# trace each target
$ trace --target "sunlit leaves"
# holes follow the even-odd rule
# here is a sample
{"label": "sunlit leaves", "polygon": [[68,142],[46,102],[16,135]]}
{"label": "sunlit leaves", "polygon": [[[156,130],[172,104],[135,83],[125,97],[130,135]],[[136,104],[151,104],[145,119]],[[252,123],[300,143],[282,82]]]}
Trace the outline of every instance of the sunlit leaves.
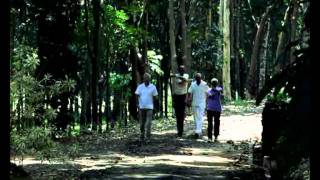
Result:
{"label": "sunlit leaves", "polygon": [[29,46],[23,45],[18,45],[17,47],[13,49],[13,56],[11,61],[13,70],[14,69],[18,69],[25,72],[33,73],[33,70],[34,72],[36,68],[39,63],[39,59],[37,54],[37,50]]}
{"label": "sunlit leaves", "polygon": [[118,90],[123,88],[123,87],[128,85],[131,79],[131,78],[130,74],[124,74],[112,73],[111,72],[110,77],[111,84],[114,89],[118,89]]}
{"label": "sunlit leaves", "polygon": [[161,61],[163,58],[163,56],[161,55],[157,55],[155,51],[151,50],[148,50],[147,53],[148,59],[150,63],[149,66],[150,64],[151,71],[152,71],[158,74],[159,75],[163,75],[164,73],[162,69],[161,68]]}

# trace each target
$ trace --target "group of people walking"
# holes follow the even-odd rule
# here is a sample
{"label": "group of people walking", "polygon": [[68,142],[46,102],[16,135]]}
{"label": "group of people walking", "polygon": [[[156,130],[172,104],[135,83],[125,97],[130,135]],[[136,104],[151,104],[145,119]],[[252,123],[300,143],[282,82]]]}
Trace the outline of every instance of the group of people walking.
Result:
{"label": "group of people walking", "polygon": [[[219,84],[218,79],[214,78],[210,81],[211,89],[208,84],[208,83],[203,80],[200,73],[196,73],[193,80],[189,80],[189,75],[185,73],[185,69],[183,65],[179,65],[177,74],[172,74],[173,80],[173,104],[176,118],[177,130],[177,137],[182,137],[184,132],[184,126],[186,106],[192,107],[193,114],[195,125],[195,132],[194,137],[198,138],[202,136],[202,125],[206,111],[208,123],[207,132],[208,138],[208,142],[212,142],[212,130],[214,137],[214,141],[218,140],[220,125],[220,117],[222,109],[221,104],[222,88]],[[149,143],[151,135],[151,126],[153,111],[153,102],[157,99],[158,93],[156,88],[150,81],[151,76],[146,72],[143,77],[143,82],[137,88],[135,93],[138,97],[139,105],[140,133],[141,132],[140,140],[145,143]],[[192,82],[188,87],[190,81]]]}

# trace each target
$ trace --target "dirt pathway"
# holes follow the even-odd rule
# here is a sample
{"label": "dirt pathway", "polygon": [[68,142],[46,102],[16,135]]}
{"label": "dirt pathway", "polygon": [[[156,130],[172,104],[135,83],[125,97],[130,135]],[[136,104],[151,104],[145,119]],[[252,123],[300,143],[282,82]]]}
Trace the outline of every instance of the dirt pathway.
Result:
{"label": "dirt pathway", "polygon": [[[175,138],[175,124],[173,119],[167,120],[161,120],[165,122],[153,121],[153,127],[152,140],[150,144],[146,145],[140,145],[138,139],[138,134],[134,133],[121,137],[112,136],[104,137],[93,135],[88,136],[75,140],[81,144],[81,150],[80,157],[66,163],[54,163],[40,162],[32,158],[24,160],[24,168],[36,179],[113,179],[186,179],[242,179],[246,180],[257,179],[262,179],[259,173],[252,172],[251,163],[252,159],[251,154],[252,144],[256,141],[260,141],[262,128],[261,123],[261,114],[254,112],[253,113],[228,115],[227,113],[221,117],[221,135],[218,143],[207,143],[206,132],[207,122],[204,123],[203,128],[204,136],[197,140],[192,137],[194,128],[192,116],[187,117],[185,128],[185,135],[181,138]],[[69,145],[74,142],[70,141]]]}

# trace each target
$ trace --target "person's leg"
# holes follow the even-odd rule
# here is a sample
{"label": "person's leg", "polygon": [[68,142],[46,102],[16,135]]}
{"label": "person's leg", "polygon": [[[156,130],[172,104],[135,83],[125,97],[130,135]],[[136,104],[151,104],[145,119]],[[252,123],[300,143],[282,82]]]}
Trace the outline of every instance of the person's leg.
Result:
{"label": "person's leg", "polygon": [[195,128],[195,131],[196,135],[197,135],[196,131],[197,133],[197,107],[193,106],[192,106],[193,116]]}
{"label": "person's leg", "polygon": [[214,135],[216,140],[217,138],[220,133],[219,134],[220,128],[220,114],[222,113],[215,111],[213,117],[214,115]]}
{"label": "person's leg", "polygon": [[211,139],[212,141],[212,137],[213,123],[213,112],[209,110],[207,112],[208,128],[207,131],[208,139]]}
{"label": "person's leg", "polygon": [[176,121],[177,131],[177,135],[180,136],[181,134],[181,109],[180,100],[180,96],[178,95],[173,96],[175,97],[175,107]]}
{"label": "person's leg", "polygon": [[177,120],[177,124],[178,136],[182,136],[183,132],[184,119],[185,113],[185,97],[187,96],[183,95],[178,95],[177,98],[177,102],[176,100],[177,105],[176,112]]}
{"label": "person's leg", "polygon": [[151,127],[153,112],[153,110],[149,109],[147,110],[146,111],[146,121],[145,125],[146,131],[146,140],[149,141],[151,136]]}
{"label": "person's leg", "polygon": [[204,114],[205,108],[203,107],[199,107],[199,114],[198,112],[199,116],[198,118],[199,120],[198,126],[198,130],[200,137],[202,134],[202,127],[204,118]]}
{"label": "person's leg", "polygon": [[199,135],[199,137],[202,133],[202,121],[203,119],[202,114],[203,116],[202,108],[198,107],[194,108],[196,109],[195,111],[196,125],[196,129],[195,133]]}
{"label": "person's leg", "polygon": [[140,139],[143,141],[145,137],[145,128],[146,114],[146,110],[142,109],[141,108],[139,112],[140,122],[140,134],[141,132],[140,137]]}
{"label": "person's leg", "polygon": [[181,127],[181,135],[183,134],[184,128],[184,123],[185,117],[186,111],[185,113],[186,105],[186,94],[182,95],[181,96],[181,122],[180,127],[181,125],[180,129]]}

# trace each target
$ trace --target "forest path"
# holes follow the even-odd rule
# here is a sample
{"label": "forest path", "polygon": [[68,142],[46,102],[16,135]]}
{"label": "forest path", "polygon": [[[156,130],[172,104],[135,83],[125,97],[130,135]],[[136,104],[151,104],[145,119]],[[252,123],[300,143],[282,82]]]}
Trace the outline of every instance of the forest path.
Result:
{"label": "forest path", "polygon": [[[219,142],[211,143],[207,143],[206,132],[207,123],[205,118],[203,126],[204,136],[199,139],[193,139],[193,133],[194,125],[192,116],[188,116],[185,123],[185,135],[181,138],[175,138],[176,130],[174,119],[160,120],[153,121],[152,142],[147,145],[140,145],[138,138],[140,134],[136,126],[123,137],[110,134],[106,137],[101,137],[101,135],[94,135],[82,136],[76,140],[81,144],[81,152],[79,157],[69,163],[43,164],[36,163],[35,159],[27,159],[24,163],[24,168],[31,173],[31,176],[43,179],[49,178],[80,179],[190,179],[242,179],[246,180],[257,179],[263,179],[260,173],[253,172],[251,167],[252,157],[252,146],[255,142],[260,141],[262,129],[261,120],[261,110],[254,107],[248,108],[246,112],[238,112],[235,106],[225,107],[226,111],[221,118],[221,132],[219,138]],[[45,171],[51,169],[50,173]],[[69,146],[74,142],[70,141]]]}

